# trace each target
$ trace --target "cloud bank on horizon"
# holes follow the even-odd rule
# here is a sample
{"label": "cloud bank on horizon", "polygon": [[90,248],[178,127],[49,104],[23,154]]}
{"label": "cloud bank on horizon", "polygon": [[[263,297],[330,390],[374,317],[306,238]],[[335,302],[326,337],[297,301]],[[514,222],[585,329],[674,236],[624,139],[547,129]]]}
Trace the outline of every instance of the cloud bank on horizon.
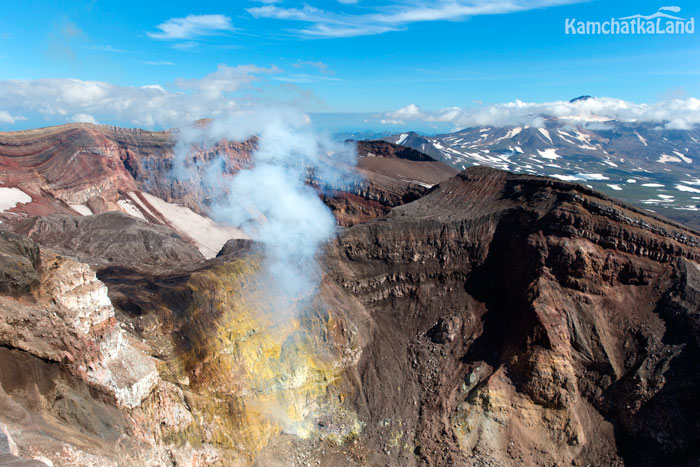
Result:
{"label": "cloud bank on horizon", "polygon": [[[200,78],[176,79],[171,85],[121,86],[105,82],[74,79],[0,80],[0,131],[76,122],[156,129],[162,129],[186,125],[199,119],[227,117],[253,105],[266,104],[251,91],[250,85],[262,80],[262,75],[275,75],[283,71],[273,66],[267,68],[250,65],[231,67],[221,64],[216,71]],[[610,97],[593,97],[585,100],[538,102],[525,102],[521,100],[475,107],[463,107],[453,106],[435,110],[422,108],[412,103],[395,110],[365,115],[364,122],[374,124],[376,130],[401,130],[421,128],[450,128],[454,130],[478,126],[523,126],[544,127],[546,117],[574,124],[602,123],[613,120],[627,122],[654,122],[667,129],[689,129],[700,124],[700,99],[693,97],[667,99],[651,103],[638,103]],[[298,101],[290,100],[285,105],[300,108]],[[279,76],[271,76],[272,80],[287,80]],[[353,115],[339,112],[335,115]],[[310,97],[302,93],[301,99]],[[277,105],[277,100],[269,105]]]}
{"label": "cloud bank on horizon", "polygon": [[[250,103],[289,104],[285,99],[294,99],[304,111],[356,115],[360,128],[373,131],[421,121],[427,123],[419,131],[440,131],[472,122],[471,113],[486,119],[489,113],[507,114],[517,121],[527,119],[515,98],[538,105],[584,93],[652,104],[660,95],[698,96],[700,88],[696,36],[606,36],[566,37],[563,30],[566,17],[596,20],[658,10],[673,14],[682,7],[683,17],[700,17],[700,6],[690,2],[677,6],[660,3],[646,9],[631,0],[610,3],[579,0],[252,0],[225,3],[205,0],[193,5],[154,0],[147,9],[132,0],[109,5],[100,2],[99,8],[37,0],[29,6],[20,2],[8,7],[0,39],[0,130],[82,120],[159,129],[204,116],[217,116]],[[400,108],[412,103],[422,107],[411,116],[410,107],[376,118],[373,114]],[[480,101],[499,104],[493,109],[469,104]],[[696,121],[690,116],[676,119],[675,126]],[[638,113],[649,114],[653,109],[639,107]],[[355,124],[348,116],[344,130]],[[238,66],[216,66],[221,63],[242,64]]]}
{"label": "cloud bank on horizon", "polygon": [[264,75],[279,73],[279,69],[274,66],[267,68],[250,65],[229,66],[219,65],[216,71],[199,78],[177,79],[169,85],[123,86],[100,81],[92,81],[68,78],[25,80],[0,80],[0,125],[12,125],[31,118],[53,124],[72,122],[85,122],[135,126],[149,128],[162,128],[187,124],[197,119],[229,115],[249,103],[252,96],[240,96],[239,91],[249,87]]}
{"label": "cloud bank on horizon", "polygon": [[[9,80],[0,81],[0,129],[10,130],[36,122],[55,124],[74,122],[98,123],[159,129],[185,125],[200,118],[222,118],[255,105],[264,104],[262,88],[265,78],[276,79],[284,71],[274,66],[262,67],[251,65],[228,66],[220,64],[215,71],[200,78],[175,79],[170,85],[122,86],[100,81],[69,79]],[[544,125],[544,117],[551,117],[572,123],[601,122],[608,120],[654,122],[668,129],[687,129],[700,123],[700,100],[694,97],[669,99],[653,103],[637,103],[610,97],[601,97],[575,101],[525,102],[520,100],[471,108],[449,107],[437,110],[424,110],[412,103],[396,110],[377,114],[372,117],[378,129],[406,129],[427,124],[448,125],[455,129],[477,126],[509,126],[528,125],[538,127]]]}
{"label": "cloud bank on horizon", "polygon": [[631,122],[646,122],[657,123],[667,129],[687,129],[700,124],[700,100],[694,97],[669,99],[654,103],[635,103],[616,98],[600,97],[569,101],[558,101],[539,103],[517,101],[473,108],[448,107],[437,111],[424,111],[414,104],[383,114],[380,118],[381,124],[406,126],[413,122],[425,122],[448,123],[456,129],[478,126],[512,126],[527,125],[535,127],[544,127],[545,117],[555,118],[575,124],[580,123],[600,123],[612,120]]}

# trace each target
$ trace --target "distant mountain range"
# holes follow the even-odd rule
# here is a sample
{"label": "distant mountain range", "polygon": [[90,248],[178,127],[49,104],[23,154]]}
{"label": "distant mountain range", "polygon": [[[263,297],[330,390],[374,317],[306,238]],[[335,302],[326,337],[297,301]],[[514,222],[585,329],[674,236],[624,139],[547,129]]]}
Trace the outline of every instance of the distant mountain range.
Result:
{"label": "distant mountain range", "polygon": [[581,124],[547,118],[543,127],[519,126],[495,127],[491,126],[467,128],[453,133],[425,136],[413,132],[391,135],[383,140],[416,149],[460,169],[481,165],[493,167],[517,173],[544,175],[580,183],[651,211],[685,223],[695,228],[700,227],[700,129],[665,129],[657,124],[596,120]]}

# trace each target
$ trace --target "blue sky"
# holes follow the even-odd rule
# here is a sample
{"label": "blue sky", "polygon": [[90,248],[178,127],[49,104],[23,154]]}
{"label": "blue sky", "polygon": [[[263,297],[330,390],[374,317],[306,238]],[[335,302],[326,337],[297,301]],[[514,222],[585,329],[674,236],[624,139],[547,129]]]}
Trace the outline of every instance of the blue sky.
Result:
{"label": "blue sky", "polygon": [[[340,113],[337,126],[379,129],[421,128],[454,123],[424,116],[444,108],[477,109],[515,101],[536,102],[564,101],[582,94],[614,98],[637,104],[692,98],[700,94],[700,33],[669,36],[565,36],[564,19],[600,20],[639,14],[650,15],[666,4],[646,1],[569,1],[565,0],[423,1],[295,1],[157,2],[112,1],[68,2],[14,0],[4,6],[0,21],[0,129],[7,130],[78,120],[159,128],[175,124],[178,118],[204,117],[208,106],[221,113],[235,106],[291,104],[310,112]],[[700,19],[700,2],[673,2],[680,7],[679,17]],[[423,110],[414,120],[381,117],[412,104]],[[164,109],[139,116],[135,106],[140,99],[147,106]],[[116,102],[121,99],[133,107],[126,111]],[[80,87],[93,82],[104,84],[84,90]]]}

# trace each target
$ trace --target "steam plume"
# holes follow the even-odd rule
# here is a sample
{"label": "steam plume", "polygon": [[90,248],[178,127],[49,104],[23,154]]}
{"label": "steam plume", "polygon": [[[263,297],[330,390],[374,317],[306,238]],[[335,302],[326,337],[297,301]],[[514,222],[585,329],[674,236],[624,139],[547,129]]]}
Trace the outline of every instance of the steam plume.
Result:
{"label": "steam plume", "polygon": [[[240,228],[263,246],[265,261],[264,276],[270,292],[275,291],[278,297],[291,300],[312,294],[318,283],[318,268],[315,258],[318,248],[335,233],[335,221],[331,212],[322,202],[314,189],[306,183],[311,170],[321,186],[337,186],[345,184],[354,177],[352,170],[355,160],[355,149],[351,145],[334,142],[331,138],[315,131],[307,115],[292,109],[271,109],[242,112],[203,126],[182,128],[177,142],[173,173],[178,179],[198,183],[213,194],[216,200],[209,213],[215,220]],[[215,160],[204,167],[188,163],[192,145],[210,146],[222,139],[241,141],[257,137],[257,148],[252,155],[252,166],[239,172],[231,178],[224,173],[222,159]]]}

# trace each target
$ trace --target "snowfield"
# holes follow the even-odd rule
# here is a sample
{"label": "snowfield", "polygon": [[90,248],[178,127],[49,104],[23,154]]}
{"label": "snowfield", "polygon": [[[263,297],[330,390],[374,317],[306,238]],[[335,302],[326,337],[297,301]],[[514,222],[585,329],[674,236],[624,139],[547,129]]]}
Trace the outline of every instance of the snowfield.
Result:
{"label": "snowfield", "polygon": [[201,253],[207,258],[214,258],[228,239],[247,239],[251,238],[237,228],[220,225],[209,218],[198,214],[187,207],[169,203],[155,196],[142,192],[142,194],[153,207],[176,229],[191,238],[196,244]]}
{"label": "snowfield", "polygon": [[554,160],[561,158],[561,156],[560,155],[556,153],[556,150],[552,148],[547,148],[549,149],[542,150],[538,150],[539,155],[543,158],[547,159]]}
{"label": "snowfield", "polygon": [[20,189],[12,187],[0,187],[0,212],[4,212],[9,210],[20,204],[28,203],[32,201],[32,198]]}
{"label": "snowfield", "polygon": [[671,156],[666,154],[662,154],[657,161],[657,162],[662,163],[666,163],[671,162],[676,163],[680,163],[682,162],[680,158],[679,157]]}
{"label": "snowfield", "polygon": [[83,216],[87,216],[94,215],[92,211],[87,205],[83,204],[71,204],[70,207],[75,211],[79,213]]}
{"label": "snowfield", "polygon": [[678,190],[684,192],[696,193],[700,193],[700,189],[694,188],[679,184],[676,184],[675,187]]}
{"label": "snowfield", "polygon": [[122,210],[127,214],[133,217],[138,218],[142,220],[146,220],[146,219],[142,212],[131,202],[127,200],[119,200],[117,203]]}

